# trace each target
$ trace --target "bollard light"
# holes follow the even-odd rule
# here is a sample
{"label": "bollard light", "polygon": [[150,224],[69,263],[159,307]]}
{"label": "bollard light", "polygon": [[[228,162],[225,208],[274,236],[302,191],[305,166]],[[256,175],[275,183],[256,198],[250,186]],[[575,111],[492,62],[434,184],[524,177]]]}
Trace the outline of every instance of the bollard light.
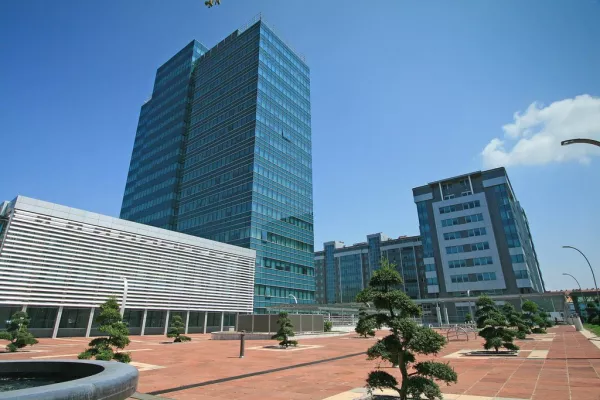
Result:
{"label": "bollard light", "polygon": [[245,348],[245,335],[246,331],[244,330],[242,330],[240,336],[240,354],[239,358],[244,358]]}

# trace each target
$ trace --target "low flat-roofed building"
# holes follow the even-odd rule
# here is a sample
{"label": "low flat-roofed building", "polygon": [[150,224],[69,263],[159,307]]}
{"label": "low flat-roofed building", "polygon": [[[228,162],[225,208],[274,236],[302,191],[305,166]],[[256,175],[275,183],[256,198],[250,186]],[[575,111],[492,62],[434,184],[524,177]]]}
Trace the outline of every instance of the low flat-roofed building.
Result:
{"label": "low flat-roofed building", "polygon": [[97,309],[109,296],[116,296],[121,305],[125,299],[124,320],[129,323],[131,334],[165,334],[171,318],[178,313],[184,319],[188,333],[215,331],[235,324],[237,313],[252,313],[254,287],[255,251],[244,248],[25,197],[19,195],[14,201],[2,204],[0,211],[0,278],[2,289],[0,299],[0,320],[7,320],[15,311],[26,310],[31,319],[30,330],[38,337],[87,336],[98,334],[94,320]]}

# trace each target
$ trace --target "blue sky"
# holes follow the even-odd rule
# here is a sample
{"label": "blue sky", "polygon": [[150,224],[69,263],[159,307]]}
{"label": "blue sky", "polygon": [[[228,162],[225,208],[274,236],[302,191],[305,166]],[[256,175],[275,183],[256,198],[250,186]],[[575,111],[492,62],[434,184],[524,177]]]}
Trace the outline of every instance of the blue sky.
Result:
{"label": "blue sky", "polygon": [[363,241],[368,233],[384,232],[390,236],[419,233],[411,188],[431,181],[505,163],[518,198],[527,211],[547,286],[553,290],[573,286],[560,272],[574,273],[585,288],[594,286],[586,263],[576,252],[559,248],[565,243],[581,248],[596,266],[600,266],[598,199],[600,195],[600,150],[582,145],[562,149],[557,142],[570,135],[600,138],[600,23],[599,1],[464,1],[460,2],[368,1],[222,0],[222,6],[206,9],[201,1],[36,1],[1,2],[0,8],[0,143],[3,172],[0,182],[0,199],[11,199],[21,194],[109,215],[118,216],[141,103],[150,96],[156,68],[194,38],[210,47],[261,12],[285,40],[306,56],[311,69],[316,249],[326,240],[341,240],[348,244]]}

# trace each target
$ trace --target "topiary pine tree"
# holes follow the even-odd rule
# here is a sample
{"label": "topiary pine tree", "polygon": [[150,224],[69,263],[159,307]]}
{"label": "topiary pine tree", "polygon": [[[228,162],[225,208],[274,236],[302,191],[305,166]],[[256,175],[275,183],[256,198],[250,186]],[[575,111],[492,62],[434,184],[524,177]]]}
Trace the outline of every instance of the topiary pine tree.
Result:
{"label": "topiary pine tree", "polygon": [[98,329],[109,336],[95,338],[89,342],[89,348],[78,355],[78,359],[88,359],[93,358],[106,361],[114,360],[128,364],[131,360],[130,353],[116,352],[115,349],[123,349],[130,344],[128,327],[122,320],[118,303],[115,297],[110,297],[107,301],[100,306],[100,312],[95,320],[100,325]]}
{"label": "topiary pine tree", "polygon": [[517,329],[516,334],[516,338],[521,339],[525,339],[527,334],[529,330],[525,321],[523,317],[523,314],[518,312],[513,305],[509,303],[506,303],[499,309],[506,318],[509,326]]}
{"label": "topiary pine tree", "polygon": [[[430,328],[418,325],[412,318],[420,316],[421,310],[399,287],[402,282],[400,275],[393,264],[384,258],[381,262],[381,268],[375,271],[370,280],[368,288],[359,293],[356,300],[363,303],[372,302],[377,312],[373,317],[377,327],[388,326],[391,334],[381,339],[367,351],[368,359],[380,359],[391,361],[399,369],[402,380],[399,388],[397,379],[389,373],[378,369],[370,372],[367,379],[367,387],[372,394],[373,389],[389,388],[398,392],[401,400],[405,400],[409,398],[420,399],[422,394],[429,399],[441,399],[442,395],[439,387],[434,378],[448,384],[457,381],[457,374],[448,364],[429,361],[415,363],[415,354],[435,354],[441,350],[446,343],[446,339]],[[408,372],[410,368],[414,369],[413,373]]]}
{"label": "topiary pine tree", "polygon": [[592,301],[588,301],[585,305],[585,310],[587,317],[587,321],[590,322],[596,316],[600,315],[598,311],[598,303]]}
{"label": "topiary pine tree", "polygon": [[28,331],[28,327],[30,320],[26,312],[20,311],[13,314],[11,318],[7,323],[6,331],[0,331],[0,339],[11,341],[5,348],[10,352],[14,352],[29,345],[33,345],[38,343],[34,336]]}
{"label": "topiary pine tree", "polygon": [[293,330],[293,326],[287,312],[280,312],[278,322],[279,328],[275,335],[273,335],[271,339],[280,340],[279,345],[287,349],[290,346],[297,346],[298,342],[294,340],[290,340],[289,338],[295,336],[295,334]]}
{"label": "topiary pine tree", "polygon": [[497,354],[502,346],[509,350],[517,350],[520,348],[512,342],[517,333],[509,328],[509,323],[505,315],[500,312],[492,299],[486,296],[481,296],[476,303],[478,309],[476,313],[476,318],[477,326],[480,330],[479,335],[485,339],[484,348],[487,350],[494,349]]}
{"label": "topiary pine tree", "polygon": [[522,305],[522,309],[524,312],[524,318],[529,329],[531,333],[546,333],[545,329],[548,325],[549,315],[542,311],[536,303],[530,300],[525,300]]}
{"label": "topiary pine tree", "polygon": [[171,325],[168,330],[167,337],[174,338],[174,343],[180,342],[184,342],[191,341],[190,337],[183,335],[185,332],[185,325],[181,316],[177,314],[172,317]]}
{"label": "topiary pine tree", "polygon": [[466,324],[471,323],[472,321],[472,315],[470,313],[466,313],[464,319]]}
{"label": "topiary pine tree", "polygon": [[376,323],[375,322],[374,317],[368,315],[365,308],[362,306],[359,310],[359,318],[355,330],[356,333],[366,338],[369,336],[373,337],[375,334]]}

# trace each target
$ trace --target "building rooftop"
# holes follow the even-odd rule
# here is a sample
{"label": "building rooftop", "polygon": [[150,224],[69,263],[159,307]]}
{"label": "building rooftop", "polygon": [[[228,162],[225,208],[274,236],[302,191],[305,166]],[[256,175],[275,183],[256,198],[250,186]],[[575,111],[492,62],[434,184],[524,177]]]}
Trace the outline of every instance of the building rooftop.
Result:
{"label": "building rooftop", "polygon": [[31,198],[19,195],[11,203],[10,208],[38,213],[67,220],[95,225],[101,227],[129,232],[154,238],[173,241],[174,242],[196,246],[207,247],[242,256],[251,257],[255,257],[255,250],[245,248],[181,233],[121,219],[65,206]]}

